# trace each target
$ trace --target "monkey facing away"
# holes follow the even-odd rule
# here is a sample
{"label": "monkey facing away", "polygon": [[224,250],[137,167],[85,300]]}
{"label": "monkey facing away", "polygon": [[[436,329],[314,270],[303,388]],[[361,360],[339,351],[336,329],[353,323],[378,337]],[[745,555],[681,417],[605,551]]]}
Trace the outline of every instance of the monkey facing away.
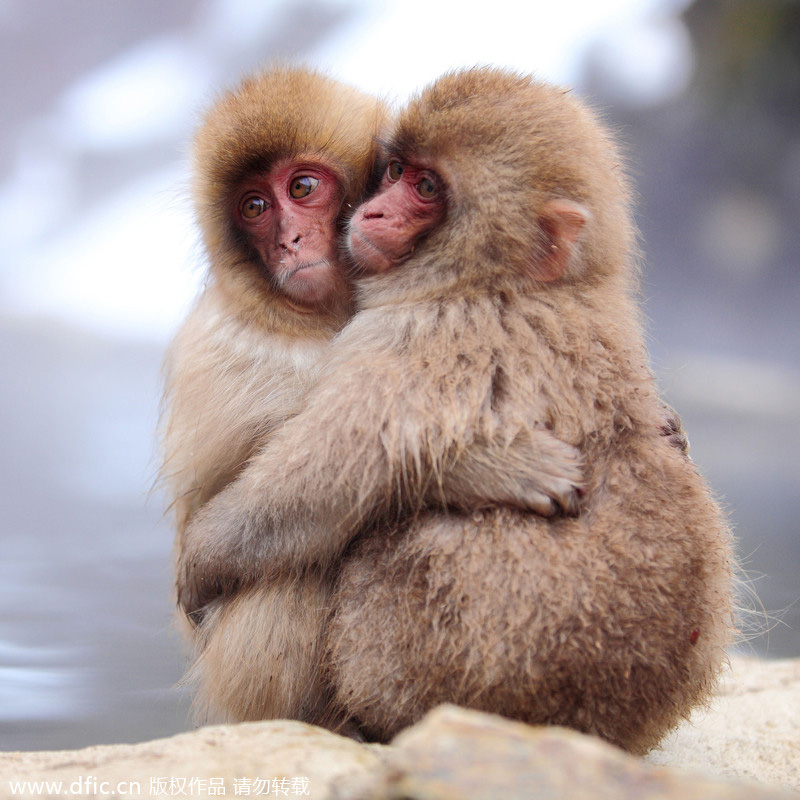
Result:
{"label": "monkey facing away", "polygon": [[[242,472],[253,453],[285,419],[295,413],[327,342],[344,324],[353,310],[345,263],[337,243],[346,211],[361,198],[370,178],[377,152],[376,137],[389,118],[381,102],[329,78],[305,69],[277,68],[253,77],[218,100],[206,116],[194,142],[194,190],[197,214],[210,264],[207,286],[171,345],[166,369],[162,474],[176,512],[177,554],[181,552],[186,525],[198,509]],[[313,719],[325,702],[317,661],[331,585],[315,573],[304,579],[255,586],[228,602],[209,605],[189,633],[198,658],[191,673],[199,687],[199,703],[207,712],[230,720],[285,716]]]}
{"label": "monkey facing away", "polygon": [[[449,701],[534,723],[562,724],[599,735],[633,752],[645,752],[710,692],[731,633],[731,536],[696,467],[658,431],[663,411],[647,362],[636,302],[635,248],[626,183],[613,142],[589,112],[568,94],[521,76],[486,68],[446,75],[421,94],[401,116],[387,147],[388,168],[377,196],[359,208],[349,230],[350,249],[366,275],[359,283],[359,312],[337,336],[302,410],[275,433],[238,479],[206,505],[188,527],[178,566],[178,598],[188,610],[272,574],[306,574],[344,557],[339,572],[327,648],[335,701],[371,738],[386,740],[439,702]],[[537,514],[509,507],[471,509],[470,496],[477,484],[519,498],[538,487],[524,486],[511,474],[492,473],[487,464],[512,457],[548,476],[547,464],[565,441],[585,456],[583,495],[578,516]],[[563,492],[560,506],[575,511]]]}

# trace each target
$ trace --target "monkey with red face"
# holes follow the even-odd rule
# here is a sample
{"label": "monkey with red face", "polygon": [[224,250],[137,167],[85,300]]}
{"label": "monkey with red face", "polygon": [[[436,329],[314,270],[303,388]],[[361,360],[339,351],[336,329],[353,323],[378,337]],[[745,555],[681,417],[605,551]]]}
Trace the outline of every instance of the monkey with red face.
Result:
{"label": "monkey with red face", "polygon": [[[330,338],[345,324],[353,308],[346,272],[348,262],[336,245],[345,216],[364,193],[373,172],[377,136],[388,118],[382,103],[316,72],[280,67],[250,78],[220,99],[207,114],[194,143],[194,195],[210,268],[206,287],[173,342],[166,363],[162,475],[175,511],[178,558],[183,550],[186,527],[199,508],[238,476],[256,451],[285,420],[296,412]],[[316,572],[304,579],[256,584],[225,602],[214,602],[185,620],[196,658],[190,674],[198,686],[198,704],[208,716],[231,720],[283,716],[319,721],[326,715],[327,697],[319,672],[319,646],[329,603],[330,583]]]}
{"label": "monkey with red face", "polygon": [[[335,703],[372,738],[386,740],[438,702],[454,702],[535,723],[561,724],[592,732],[637,753],[650,748],[696,704],[709,696],[731,632],[731,548],[729,530],[693,464],[658,431],[664,414],[647,362],[636,303],[635,249],[627,186],[615,145],[590,112],[569,95],[525,77],[494,70],[473,70],[444,76],[414,100],[401,116],[387,147],[385,177],[376,197],[360,207],[349,228],[350,249],[365,275],[358,283],[358,313],[337,335],[301,411],[274,434],[242,475],[203,508],[188,527],[178,568],[179,598],[188,610],[270,575],[304,575],[340,562],[327,647]],[[552,492],[568,443],[585,458],[585,481],[579,516],[535,514],[543,496],[575,511],[577,492]],[[524,486],[515,474],[491,470],[501,460],[518,459],[540,484]],[[476,511],[476,485],[509,501]]]}

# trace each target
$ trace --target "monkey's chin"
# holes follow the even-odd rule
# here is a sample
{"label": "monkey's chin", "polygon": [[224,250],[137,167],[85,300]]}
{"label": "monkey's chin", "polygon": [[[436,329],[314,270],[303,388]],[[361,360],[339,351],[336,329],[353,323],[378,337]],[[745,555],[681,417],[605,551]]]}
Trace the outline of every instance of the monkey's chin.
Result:
{"label": "monkey's chin", "polygon": [[347,248],[359,273],[366,275],[380,274],[387,271],[396,265],[396,261],[389,256],[354,226],[350,229],[347,239]]}
{"label": "monkey's chin", "polygon": [[336,267],[324,258],[315,262],[300,264],[282,276],[280,282],[280,290],[293,302],[309,308],[317,307],[324,304],[338,291],[341,281],[337,279]]}

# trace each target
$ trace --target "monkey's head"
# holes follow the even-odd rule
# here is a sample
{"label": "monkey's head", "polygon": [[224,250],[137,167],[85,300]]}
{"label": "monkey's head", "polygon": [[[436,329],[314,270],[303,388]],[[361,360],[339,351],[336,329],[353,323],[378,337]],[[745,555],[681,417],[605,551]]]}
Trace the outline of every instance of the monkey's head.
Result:
{"label": "monkey's head", "polygon": [[450,271],[450,282],[476,282],[496,288],[506,279],[526,280],[535,286],[545,282],[606,282],[611,274],[627,279],[634,261],[635,235],[629,212],[629,192],[615,144],[593,114],[566,91],[499,69],[481,68],[446,74],[413,99],[398,120],[384,154],[387,165],[378,194],[359,209],[351,222],[349,242],[354,257],[367,274],[382,272],[406,261],[414,253],[414,271]]}
{"label": "monkey's head", "polygon": [[316,311],[337,305],[348,292],[337,239],[345,217],[362,196],[374,171],[378,136],[387,118],[383,103],[319,73],[299,68],[276,68],[250,78],[224,96],[210,109],[194,141],[194,190],[197,214],[215,278],[231,291],[259,302],[279,296],[299,310]]}

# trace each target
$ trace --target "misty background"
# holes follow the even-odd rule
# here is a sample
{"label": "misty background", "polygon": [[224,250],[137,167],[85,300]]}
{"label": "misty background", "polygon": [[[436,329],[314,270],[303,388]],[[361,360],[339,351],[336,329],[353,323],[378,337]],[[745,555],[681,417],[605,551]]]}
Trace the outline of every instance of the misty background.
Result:
{"label": "misty background", "polygon": [[638,215],[646,257],[643,289],[652,359],[664,395],[682,415],[698,465],[724,503],[737,537],[739,555],[759,600],[744,595],[746,636],[739,649],[768,658],[800,656],[800,546],[797,507],[800,461],[800,3],[789,0],[563,0],[559,3],[494,0],[488,4],[418,0],[115,0],[0,0],[0,434],[0,749],[47,749],[142,740],[192,728],[187,691],[177,687],[185,662],[172,621],[170,558],[172,534],[155,482],[160,365],[166,345],[203,281],[203,266],[187,193],[186,151],[199,115],[221,90],[276,58],[308,63],[398,103],[449,68],[492,62],[571,86],[604,114],[625,144],[639,194]]}

